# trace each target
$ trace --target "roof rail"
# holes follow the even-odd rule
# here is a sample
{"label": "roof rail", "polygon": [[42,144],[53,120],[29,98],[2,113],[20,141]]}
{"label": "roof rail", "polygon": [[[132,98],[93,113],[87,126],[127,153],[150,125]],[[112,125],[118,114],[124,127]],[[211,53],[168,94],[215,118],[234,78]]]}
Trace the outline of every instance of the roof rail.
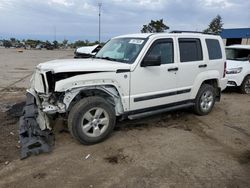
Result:
{"label": "roof rail", "polygon": [[212,32],[207,33],[198,31],[186,31],[178,30],[174,30],[169,33],[196,33],[203,34],[216,35],[215,33],[210,33]]}

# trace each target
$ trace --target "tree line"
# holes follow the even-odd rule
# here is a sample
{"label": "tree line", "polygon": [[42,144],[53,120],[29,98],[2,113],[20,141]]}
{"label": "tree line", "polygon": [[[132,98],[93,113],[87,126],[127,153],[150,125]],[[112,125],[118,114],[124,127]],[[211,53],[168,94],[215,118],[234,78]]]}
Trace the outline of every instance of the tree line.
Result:
{"label": "tree line", "polygon": [[25,40],[19,40],[15,38],[12,38],[8,39],[0,40],[0,46],[2,46],[6,48],[12,48],[10,47],[19,48],[35,48],[40,49],[45,48],[50,50],[52,49],[56,49],[77,48],[83,46],[91,46],[99,43],[98,41],[92,42],[91,42],[87,40],[78,40],[74,42],[69,42],[69,41],[65,39],[61,42],[55,40],[52,42],[45,40],[47,41],[29,39]]}
{"label": "tree line", "polygon": [[[77,48],[83,46],[91,46],[99,43],[98,41],[92,42],[91,42],[87,40],[78,40],[72,43],[71,43],[67,40],[66,39],[61,42],[55,41],[51,42],[47,40],[48,41],[35,40],[29,39],[20,41],[20,40],[13,38],[9,38],[11,39],[0,41],[0,45],[4,46],[6,48],[14,47],[18,48],[22,47],[27,48],[40,48],[38,49],[44,48],[48,49],[71,48]],[[159,19],[161,20],[151,20],[150,23],[146,24],[142,26],[141,33],[157,33],[164,32],[169,29],[171,28],[164,23],[163,19]],[[219,35],[223,28],[222,16],[218,15],[216,17],[212,19],[208,26],[209,27],[202,31],[205,33],[207,33],[215,34]]]}

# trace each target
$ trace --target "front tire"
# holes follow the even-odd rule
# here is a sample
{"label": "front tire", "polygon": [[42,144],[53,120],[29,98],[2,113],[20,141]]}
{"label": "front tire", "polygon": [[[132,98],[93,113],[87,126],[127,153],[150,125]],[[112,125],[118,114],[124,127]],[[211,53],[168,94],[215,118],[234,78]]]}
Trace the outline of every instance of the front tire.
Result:
{"label": "front tire", "polygon": [[247,76],[243,81],[240,87],[241,91],[241,93],[246,94],[250,94],[250,76]]}
{"label": "front tire", "polygon": [[196,114],[202,116],[202,115],[206,115],[211,112],[213,107],[215,103],[215,88],[212,86],[207,84],[203,84],[200,89],[196,97],[195,102],[194,110]]}
{"label": "front tire", "polygon": [[116,119],[115,111],[113,106],[101,97],[94,96],[92,97],[84,98],[74,105],[69,114],[68,121],[68,126],[69,130],[74,138],[75,138],[83,144],[89,145],[97,143],[102,141],[106,139],[112,132],[114,128]]}

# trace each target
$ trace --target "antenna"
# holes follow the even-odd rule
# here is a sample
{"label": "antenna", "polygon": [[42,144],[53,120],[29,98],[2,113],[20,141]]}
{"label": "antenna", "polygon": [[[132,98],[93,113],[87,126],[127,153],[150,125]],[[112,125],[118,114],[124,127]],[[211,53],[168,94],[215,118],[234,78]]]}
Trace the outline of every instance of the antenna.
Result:
{"label": "antenna", "polygon": [[101,9],[102,3],[98,3],[99,11],[99,45],[101,42]]}

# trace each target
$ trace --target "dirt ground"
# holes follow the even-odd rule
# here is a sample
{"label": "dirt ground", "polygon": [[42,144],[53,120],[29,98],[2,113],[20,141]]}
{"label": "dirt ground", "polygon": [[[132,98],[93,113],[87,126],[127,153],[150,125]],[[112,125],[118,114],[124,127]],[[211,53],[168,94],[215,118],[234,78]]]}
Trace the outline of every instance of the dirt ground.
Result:
{"label": "dirt ground", "polygon": [[73,51],[53,51],[27,50],[20,54],[14,49],[0,49],[0,160],[0,187],[61,187],[81,187],[85,188],[98,187],[172,187],[213,187],[244,188],[250,187],[250,96],[240,94],[235,90],[228,90],[223,93],[221,102],[216,104],[214,110],[209,115],[200,117],[193,114],[191,110],[184,110],[155,116],[135,121],[126,120],[122,122],[118,122],[115,131],[109,139],[102,143],[90,146],[85,146],[75,141],[65,129],[62,120],[58,120],[55,124],[56,145],[51,153],[30,157],[24,160],[19,159],[20,147],[18,141],[18,121],[25,98],[25,90],[28,86],[30,76],[36,64],[55,58],[69,58],[73,56]]}

